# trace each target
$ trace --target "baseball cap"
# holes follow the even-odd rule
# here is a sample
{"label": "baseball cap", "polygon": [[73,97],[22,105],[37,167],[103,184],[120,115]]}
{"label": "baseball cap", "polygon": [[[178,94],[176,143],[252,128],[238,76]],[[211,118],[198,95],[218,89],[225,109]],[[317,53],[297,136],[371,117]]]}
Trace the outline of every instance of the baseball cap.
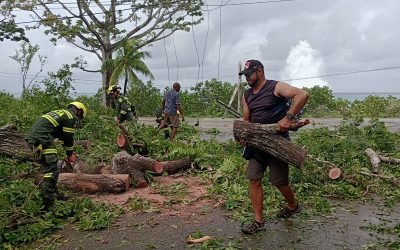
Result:
{"label": "baseball cap", "polygon": [[258,69],[264,69],[263,65],[260,61],[252,59],[253,60],[247,60],[244,66],[244,68],[240,73],[239,71],[239,75],[249,75],[254,72]]}

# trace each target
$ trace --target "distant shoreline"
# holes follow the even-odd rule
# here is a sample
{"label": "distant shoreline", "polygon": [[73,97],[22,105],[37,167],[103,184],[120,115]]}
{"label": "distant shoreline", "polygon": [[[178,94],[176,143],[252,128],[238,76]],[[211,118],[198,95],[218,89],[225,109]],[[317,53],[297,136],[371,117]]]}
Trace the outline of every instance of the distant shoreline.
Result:
{"label": "distant shoreline", "polygon": [[[387,97],[392,96],[396,98],[400,99],[400,92],[333,92],[333,96],[336,98],[347,99],[345,100],[353,101],[357,100],[361,101],[365,99],[366,97],[371,96]],[[71,93],[71,98],[75,98],[79,96],[87,96],[89,97],[94,95],[97,93],[90,92],[87,92],[83,93]],[[22,93],[8,93],[16,97],[20,97]]]}

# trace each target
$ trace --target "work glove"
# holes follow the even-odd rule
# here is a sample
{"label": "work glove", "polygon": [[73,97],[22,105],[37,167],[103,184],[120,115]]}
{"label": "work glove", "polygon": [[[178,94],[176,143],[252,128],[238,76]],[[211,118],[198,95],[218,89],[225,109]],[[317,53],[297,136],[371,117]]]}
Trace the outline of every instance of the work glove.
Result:
{"label": "work glove", "polygon": [[78,156],[74,151],[69,157],[68,155],[66,162],[71,166],[75,165],[76,161],[77,163]]}

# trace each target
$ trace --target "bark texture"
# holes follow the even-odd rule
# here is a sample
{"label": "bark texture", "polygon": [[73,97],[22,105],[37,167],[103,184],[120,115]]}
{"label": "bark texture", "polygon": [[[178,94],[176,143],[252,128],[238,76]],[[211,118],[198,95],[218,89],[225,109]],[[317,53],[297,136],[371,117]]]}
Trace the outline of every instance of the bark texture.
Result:
{"label": "bark texture", "polygon": [[167,161],[161,162],[162,165],[165,172],[166,172],[170,175],[183,171],[190,169],[192,165],[193,161],[189,158],[186,158],[184,159],[172,161]]}
{"label": "bark texture", "polygon": [[[303,168],[307,155],[307,151],[303,148],[287,140],[278,134],[277,128],[277,124],[266,124],[252,123],[235,120],[233,127],[234,136],[236,140],[243,140],[252,146],[256,147],[267,153],[280,159],[298,168]],[[296,130],[300,127],[296,127],[295,131]]]}

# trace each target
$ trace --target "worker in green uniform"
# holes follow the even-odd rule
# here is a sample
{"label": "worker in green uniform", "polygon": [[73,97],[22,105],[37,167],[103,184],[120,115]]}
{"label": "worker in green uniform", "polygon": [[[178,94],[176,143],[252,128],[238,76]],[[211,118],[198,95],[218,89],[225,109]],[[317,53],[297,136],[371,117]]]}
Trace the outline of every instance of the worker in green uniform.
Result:
{"label": "worker in green uniform", "polygon": [[120,92],[121,87],[120,87],[116,85],[110,85],[107,91],[110,96],[113,108],[116,108],[117,112],[116,121],[117,124],[121,123],[127,120],[127,121],[131,121],[135,118],[137,118],[136,113],[134,106],[130,103],[127,97],[121,95]]}
{"label": "worker in green uniform", "polygon": [[39,185],[40,191],[43,201],[43,210],[48,211],[49,209],[54,203],[55,198],[62,200],[66,200],[66,197],[58,192],[57,185],[59,170],[57,164],[57,151],[53,142],[53,140],[57,138],[62,142],[67,155],[67,164],[74,164],[78,158],[74,152],[74,134],[78,121],[84,118],[87,114],[87,109],[83,103],[74,101],[70,103],[66,109],[57,110],[49,112],[43,115],[34,123],[25,139],[31,147],[35,155],[37,160],[41,163],[44,176]]}

